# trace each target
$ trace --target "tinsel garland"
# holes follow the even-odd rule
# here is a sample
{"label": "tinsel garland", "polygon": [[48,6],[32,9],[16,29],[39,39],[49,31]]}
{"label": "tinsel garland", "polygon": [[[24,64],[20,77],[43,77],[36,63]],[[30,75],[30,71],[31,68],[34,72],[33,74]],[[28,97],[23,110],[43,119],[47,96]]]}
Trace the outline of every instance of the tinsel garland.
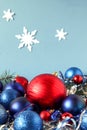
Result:
{"label": "tinsel garland", "polygon": [[[71,94],[75,94],[80,95],[86,102],[87,94],[87,76],[84,75],[84,77],[85,81],[81,84],[77,85],[71,80],[70,79],[66,80],[64,80],[61,72],[57,73],[57,72],[52,73],[57,76],[62,79],[67,88],[67,95]],[[68,124],[63,124],[66,125],[62,128],[60,129],[57,129],[57,125],[58,126],[60,122],[56,121],[49,121],[47,122],[43,121],[43,130],[79,130],[81,123],[83,114],[85,113],[86,109],[80,114],[80,116],[77,127],[75,128],[71,127],[73,126],[67,123]],[[2,75],[1,73],[0,80],[4,85],[8,83],[14,79],[15,77],[15,75],[14,74],[10,74],[10,73],[9,71],[5,71]],[[0,125],[0,130],[14,130],[13,127],[13,121],[10,123],[9,119],[8,122],[6,124],[2,125]]]}

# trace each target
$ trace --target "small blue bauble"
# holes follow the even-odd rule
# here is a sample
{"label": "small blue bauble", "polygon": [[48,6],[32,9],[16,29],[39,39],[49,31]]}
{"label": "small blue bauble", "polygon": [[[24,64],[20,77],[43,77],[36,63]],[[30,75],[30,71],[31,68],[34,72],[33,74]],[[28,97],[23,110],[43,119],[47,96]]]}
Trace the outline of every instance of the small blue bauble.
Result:
{"label": "small blue bauble", "polygon": [[0,103],[6,108],[4,109],[9,109],[9,104],[10,106],[11,101],[20,96],[21,96],[19,92],[13,89],[6,89],[8,90],[4,90],[1,94],[0,99]]}
{"label": "small blue bauble", "polygon": [[19,92],[20,92],[23,97],[25,93],[25,92],[24,88],[18,83],[14,81],[13,81],[9,83],[4,87],[5,91],[7,89],[14,89]]}
{"label": "small blue bauble", "polygon": [[67,71],[66,69],[65,76],[66,79],[71,79],[72,78],[76,75],[80,75],[83,76],[83,74],[81,70],[79,68],[75,67],[73,67],[69,68]]}
{"label": "small blue bauble", "polygon": [[84,101],[80,96],[73,94],[74,95],[70,95],[65,98],[65,101],[64,99],[61,107],[63,112],[68,112],[74,115],[75,116],[81,113],[82,111],[86,106],[86,105]]}
{"label": "small blue bauble", "polygon": [[83,115],[80,127],[80,130],[87,130],[87,109],[86,111]]}
{"label": "small blue bauble", "polygon": [[59,110],[55,110],[51,115],[51,119],[53,120],[57,120],[58,121],[60,119],[61,113]]}
{"label": "small blue bauble", "polygon": [[7,122],[8,116],[8,115],[4,107],[0,104],[0,125],[1,125]]}
{"label": "small blue bauble", "polygon": [[20,114],[18,113],[26,109],[32,110],[33,109],[32,106],[28,100],[24,97],[19,97],[15,99],[10,103],[9,110],[11,115],[15,117],[17,114]]}
{"label": "small blue bauble", "polygon": [[35,112],[29,110],[25,110],[27,111],[24,111],[20,113],[19,114],[14,121],[13,129],[14,128],[16,130],[42,130],[43,128],[43,124],[42,120],[39,115]]}

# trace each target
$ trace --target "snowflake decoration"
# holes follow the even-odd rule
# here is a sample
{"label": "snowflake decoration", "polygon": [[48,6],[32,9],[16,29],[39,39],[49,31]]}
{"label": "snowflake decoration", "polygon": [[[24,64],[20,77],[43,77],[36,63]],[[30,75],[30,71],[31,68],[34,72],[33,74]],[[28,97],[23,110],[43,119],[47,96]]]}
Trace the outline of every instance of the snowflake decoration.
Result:
{"label": "snowflake decoration", "polygon": [[11,12],[11,9],[6,10],[8,11],[3,11],[4,15],[3,14],[2,18],[6,19],[7,22],[11,20],[13,20],[13,16],[16,14],[13,12]]}
{"label": "snowflake decoration", "polygon": [[66,37],[67,33],[66,31],[65,33],[63,28],[60,30],[56,30],[57,34],[56,33],[55,37],[58,37],[59,41],[63,39],[65,40],[65,35]]}
{"label": "snowflake decoration", "polygon": [[22,48],[22,47],[26,46],[31,53],[31,51],[32,45],[35,44],[39,43],[39,42],[35,37],[35,36],[37,32],[37,30],[32,31],[31,33],[29,32],[28,31],[25,26],[24,28],[23,26],[23,34],[22,35],[18,34],[20,35],[16,35],[16,37],[19,41],[20,39],[20,43],[18,47],[18,48]]}

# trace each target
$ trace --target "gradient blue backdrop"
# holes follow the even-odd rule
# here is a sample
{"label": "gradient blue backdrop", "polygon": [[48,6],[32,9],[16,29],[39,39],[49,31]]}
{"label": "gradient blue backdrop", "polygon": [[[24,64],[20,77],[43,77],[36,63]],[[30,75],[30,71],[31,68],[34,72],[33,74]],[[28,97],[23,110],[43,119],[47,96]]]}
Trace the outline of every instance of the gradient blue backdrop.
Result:
{"label": "gradient blue backdrop", "polygon": [[[0,73],[4,72],[6,70],[10,70],[13,74],[13,72],[17,74],[23,75],[29,79],[30,79],[37,75],[37,74],[49,72],[50,73],[61,70],[64,74],[68,68],[73,66],[78,67],[85,73],[87,73],[87,0],[18,0],[0,0]],[[33,46],[32,52],[29,52],[27,48],[25,47],[22,49],[18,49],[19,41],[15,37],[16,34],[22,34],[23,30],[23,26],[25,26],[29,31],[38,30],[37,36],[36,36],[40,43]],[[16,14],[14,17],[14,21],[6,22],[5,19],[2,19],[3,14],[3,10],[6,10],[10,8]],[[66,39],[59,42],[57,38],[55,38],[56,30],[57,29],[61,30],[59,29],[64,28],[65,31],[68,32]]]}

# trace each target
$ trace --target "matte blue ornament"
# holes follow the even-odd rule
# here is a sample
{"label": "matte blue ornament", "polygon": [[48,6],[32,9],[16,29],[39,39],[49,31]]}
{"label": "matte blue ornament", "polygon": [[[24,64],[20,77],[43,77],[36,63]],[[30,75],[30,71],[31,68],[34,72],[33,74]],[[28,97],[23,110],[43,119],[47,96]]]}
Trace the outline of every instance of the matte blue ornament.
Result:
{"label": "matte blue ornament", "polygon": [[13,81],[9,83],[4,87],[5,91],[7,89],[14,89],[19,92],[20,92],[23,97],[25,93],[25,92],[24,88],[18,83],[15,81]]}
{"label": "matte blue ornament", "polygon": [[6,108],[4,109],[9,109],[9,104],[10,106],[11,101],[20,96],[22,95],[17,91],[13,89],[8,89],[3,91],[2,92],[0,98],[0,103]]}
{"label": "matte blue ornament", "polygon": [[15,118],[13,127],[14,129],[15,130],[43,130],[43,122],[39,115],[35,112],[29,110],[25,110],[27,111],[24,111],[18,114],[19,115]]}
{"label": "matte blue ornament", "polygon": [[61,106],[62,111],[64,112],[68,112],[74,115],[75,116],[79,114],[83,111],[84,108],[85,110],[86,105],[84,100],[79,96],[74,94],[67,96],[63,101],[62,105]]}
{"label": "matte blue ornament", "polygon": [[81,123],[80,128],[80,130],[87,130],[87,109],[86,112],[83,114]]}
{"label": "matte blue ornament", "polygon": [[18,113],[19,115],[19,111],[20,112],[27,109],[32,110],[33,109],[31,103],[24,97],[19,97],[15,99],[10,103],[9,110],[11,115],[15,117]]}
{"label": "matte blue ornament", "polygon": [[72,79],[75,75],[79,75],[83,76],[83,74],[81,70],[79,68],[75,67],[73,67],[69,68],[67,71],[66,69],[65,75],[65,79]]}
{"label": "matte blue ornament", "polygon": [[1,125],[7,122],[8,116],[8,115],[5,108],[0,104],[0,125]]}

